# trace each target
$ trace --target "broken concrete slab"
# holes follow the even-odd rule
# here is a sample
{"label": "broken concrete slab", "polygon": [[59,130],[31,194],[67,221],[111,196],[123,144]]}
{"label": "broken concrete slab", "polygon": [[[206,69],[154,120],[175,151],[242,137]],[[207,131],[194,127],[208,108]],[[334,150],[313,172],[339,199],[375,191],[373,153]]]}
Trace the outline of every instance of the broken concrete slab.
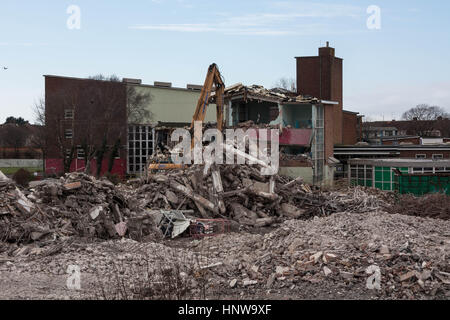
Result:
{"label": "broken concrete slab", "polygon": [[92,208],[90,212],[89,213],[90,216],[92,220],[95,220],[100,214],[103,209],[103,207],[101,206],[97,206],[93,208]]}
{"label": "broken concrete slab", "polygon": [[81,188],[82,186],[81,182],[77,181],[77,182],[68,183],[63,186],[66,191],[71,191],[76,190]]}
{"label": "broken concrete slab", "polygon": [[399,276],[399,280],[402,282],[404,282],[412,278],[417,277],[417,272],[415,271],[410,271],[408,272],[403,274]]}
{"label": "broken concrete slab", "polygon": [[332,274],[332,270],[325,266],[323,268],[324,275],[328,277],[328,276]]}
{"label": "broken concrete slab", "polygon": [[282,203],[281,206],[282,214],[288,217],[293,219],[297,219],[301,217],[301,216],[305,214],[305,210],[301,209],[298,208],[290,204],[286,203]]}

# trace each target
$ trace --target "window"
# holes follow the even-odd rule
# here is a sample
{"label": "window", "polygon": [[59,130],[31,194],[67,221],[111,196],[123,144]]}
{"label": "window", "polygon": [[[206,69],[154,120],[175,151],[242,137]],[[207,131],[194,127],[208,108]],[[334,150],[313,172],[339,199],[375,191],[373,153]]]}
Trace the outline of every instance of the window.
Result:
{"label": "window", "polygon": [[416,154],[416,159],[426,159],[427,158],[426,154]]}
{"label": "window", "polygon": [[433,154],[432,156],[433,160],[438,159],[443,159],[443,154]]}
{"label": "window", "polygon": [[[129,126],[128,131],[128,173],[133,174],[140,173],[145,170],[148,156],[152,155],[154,151],[154,142],[153,144],[154,136],[154,131],[152,127],[148,126]],[[118,152],[116,159],[120,159],[120,155]]]}
{"label": "window", "polygon": [[413,168],[413,170],[412,170],[414,174],[422,174],[423,172],[423,168]]}
{"label": "window", "polygon": [[312,144],[312,155],[314,166],[313,172],[313,176],[314,184],[320,184],[323,182],[324,172],[324,164],[325,160],[324,151],[324,109],[323,105],[314,105],[312,112],[312,118],[314,125],[314,136]]}
{"label": "window", "polygon": [[71,156],[71,149],[66,149],[66,157],[68,160]]}
{"label": "window", "polygon": [[115,152],[113,156],[114,156],[114,159],[118,160],[122,158],[120,158],[120,154],[119,150],[115,150]]}
{"label": "window", "polygon": [[78,145],[77,152],[77,159],[81,159],[81,160],[85,159],[85,154],[84,149],[79,146]]}
{"label": "window", "polygon": [[65,138],[68,139],[72,139],[73,137],[73,130],[71,129],[66,129],[65,132]]}
{"label": "window", "polygon": [[74,110],[70,109],[66,109],[64,113],[64,118],[67,119],[74,119]]}

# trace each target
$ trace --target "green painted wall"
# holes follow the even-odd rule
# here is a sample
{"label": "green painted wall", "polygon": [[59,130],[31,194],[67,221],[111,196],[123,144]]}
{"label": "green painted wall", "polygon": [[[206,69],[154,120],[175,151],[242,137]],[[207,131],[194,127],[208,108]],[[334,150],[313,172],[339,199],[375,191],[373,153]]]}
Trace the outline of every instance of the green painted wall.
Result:
{"label": "green painted wall", "polygon": [[290,125],[294,128],[312,128],[312,105],[282,105],[283,123],[284,126]]}
{"label": "green painted wall", "polygon": [[[143,119],[141,124],[155,123],[159,122],[170,122],[191,123],[194,112],[197,105],[200,94],[200,92],[173,88],[160,88],[148,86],[136,86],[136,90],[139,92],[143,92],[150,93],[152,97],[152,102],[146,107],[153,113],[153,119]],[[207,122],[216,121],[216,105],[211,103],[208,107],[207,114],[205,120]]]}
{"label": "green painted wall", "polygon": [[396,177],[396,190],[401,194],[413,194],[417,196],[421,196],[430,193],[441,193],[446,194],[450,196],[450,176],[426,175],[412,175],[407,174],[400,176]]}

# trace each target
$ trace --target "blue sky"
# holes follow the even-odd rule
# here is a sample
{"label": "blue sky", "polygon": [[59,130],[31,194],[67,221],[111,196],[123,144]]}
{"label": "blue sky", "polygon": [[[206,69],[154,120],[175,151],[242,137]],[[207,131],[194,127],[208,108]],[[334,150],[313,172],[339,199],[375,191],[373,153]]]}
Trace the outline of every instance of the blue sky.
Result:
{"label": "blue sky", "polygon": [[[44,94],[44,74],[84,77],[100,73],[143,79],[144,83],[167,81],[183,88],[187,83],[203,83],[208,64],[215,62],[219,65],[227,85],[241,82],[248,85],[260,84],[271,88],[280,77],[295,78],[295,56],[317,55],[317,48],[327,41],[335,48],[337,56],[344,58],[344,108],[362,113],[370,119],[398,118],[402,112],[420,103],[436,104],[450,111],[450,65],[448,56],[450,51],[450,2],[445,0],[402,0],[278,1],[230,0],[226,1],[204,0],[49,0],[29,1],[0,0],[0,122],[12,114],[33,121],[31,109],[32,103]],[[369,16],[366,10],[371,4],[381,7],[381,30],[368,30],[366,23]],[[69,30],[66,23],[69,16],[66,9],[71,5],[78,5],[81,11],[81,29]]]}

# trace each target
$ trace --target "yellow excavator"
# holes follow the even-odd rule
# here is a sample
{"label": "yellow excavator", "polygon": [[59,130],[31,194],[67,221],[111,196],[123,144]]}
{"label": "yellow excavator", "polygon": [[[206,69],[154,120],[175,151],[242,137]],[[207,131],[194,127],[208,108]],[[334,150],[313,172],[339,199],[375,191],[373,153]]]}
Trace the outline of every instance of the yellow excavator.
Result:
{"label": "yellow excavator", "polygon": [[[222,131],[224,123],[224,97],[225,85],[217,65],[214,63],[209,66],[205,81],[200,95],[190,128],[192,139],[192,147],[194,144],[194,135],[193,137],[194,123],[198,121],[204,122],[208,106],[210,102],[214,92],[217,111],[216,118],[217,116],[217,130]],[[180,169],[184,168],[184,165],[171,163],[169,159],[162,161],[159,160],[149,164],[148,169],[149,173],[159,170],[163,170]]]}

